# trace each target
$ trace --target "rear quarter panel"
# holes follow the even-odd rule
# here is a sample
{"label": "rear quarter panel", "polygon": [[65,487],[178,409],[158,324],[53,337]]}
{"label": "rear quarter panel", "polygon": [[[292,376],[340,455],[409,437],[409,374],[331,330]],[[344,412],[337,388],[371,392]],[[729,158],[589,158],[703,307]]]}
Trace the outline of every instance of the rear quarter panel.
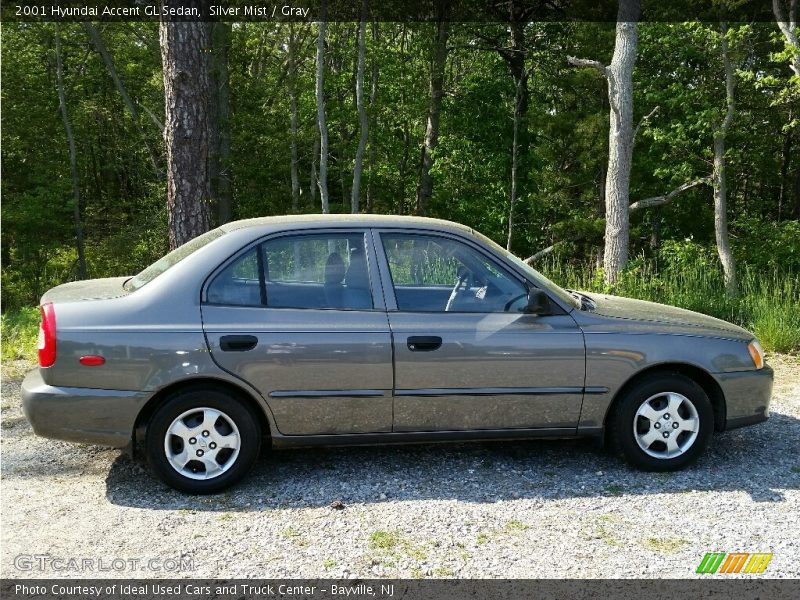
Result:
{"label": "rear quarter panel", "polygon": [[[56,362],[52,367],[40,369],[43,379],[47,385],[119,390],[155,391],[170,383],[192,377],[213,375],[228,378],[211,360],[203,332],[200,307],[200,290],[205,279],[216,266],[244,245],[257,231],[245,229],[226,234],[199,250],[136,291],[111,298],[55,303],[57,348]],[[102,355],[106,360],[105,365],[90,367],[79,364],[80,357],[89,354]]]}

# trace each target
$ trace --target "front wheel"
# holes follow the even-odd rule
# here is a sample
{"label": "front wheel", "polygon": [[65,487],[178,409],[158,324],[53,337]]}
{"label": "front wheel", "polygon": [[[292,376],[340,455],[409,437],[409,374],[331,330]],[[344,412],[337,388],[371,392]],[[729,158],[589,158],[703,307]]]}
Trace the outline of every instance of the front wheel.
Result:
{"label": "front wheel", "polygon": [[190,493],[211,493],[219,491],[240,480],[252,467],[258,456],[260,445],[260,430],[258,419],[247,406],[238,399],[220,390],[209,389],[205,390],[195,389],[179,392],[168,399],[154,414],[147,430],[146,449],[149,462],[160,479],[175,489]]}
{"label": "front wheel", "polygon": [[640,382],[626,392],[620,400],[611,416],[611,434],[614,445],[632,465],[642,469],[654,471],[667,471],[680,469],[697,460],[709,443],[714,423],[713,410],[708,396],[695,381],[678,373],[665,373]]}

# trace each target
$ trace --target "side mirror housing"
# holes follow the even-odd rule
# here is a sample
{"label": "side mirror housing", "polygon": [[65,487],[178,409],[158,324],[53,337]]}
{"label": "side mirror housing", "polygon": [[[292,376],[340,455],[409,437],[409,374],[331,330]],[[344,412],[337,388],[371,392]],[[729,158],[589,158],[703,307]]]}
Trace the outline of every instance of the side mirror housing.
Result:
{"label": "side mirror housing", "polygon": [[525,312],[529,314],[546,315],[551,314],[552,310],[550,299],[542,290],[530,287],[528,291],[527,300],[527,304]]}

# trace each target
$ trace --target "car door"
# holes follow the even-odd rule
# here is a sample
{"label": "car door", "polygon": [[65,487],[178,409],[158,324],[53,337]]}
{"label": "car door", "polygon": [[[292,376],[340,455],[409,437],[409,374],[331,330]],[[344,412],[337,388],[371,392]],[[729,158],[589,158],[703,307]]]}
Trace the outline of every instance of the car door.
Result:
{"label": "car door", "polygon": [[382,230],[376,243],[393,339],[395,370],[393,431],[428,431],[523,428],[549,428],[555,432],[576,429],[581,409],[585,369],[585,352],[582,332],[569,314],[535,315],[523,312],[527,304],[527,284],[477,245],[459,237],[442,234]]}
{"label": "car door", "polygon": [[387,318],[378,281],[375,256],[365,230],[304,231],[274,236],[247,247],[217,270],[209,279],[204,292],[202,311],[204,329],[213,360],[222,368],[254,386],[266,397],[280,433],[288,435],[343,434],[391,431],[392,421],[392,350]]}

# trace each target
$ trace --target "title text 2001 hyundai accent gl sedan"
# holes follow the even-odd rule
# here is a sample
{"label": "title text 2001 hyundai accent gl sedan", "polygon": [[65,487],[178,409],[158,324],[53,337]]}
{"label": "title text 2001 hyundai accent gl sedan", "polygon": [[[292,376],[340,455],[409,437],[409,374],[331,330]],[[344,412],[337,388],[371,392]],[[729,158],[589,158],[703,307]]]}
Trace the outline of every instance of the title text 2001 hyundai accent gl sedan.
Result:
{"label": "title text 2001 hyundai accent gl sedan", "polygon": [[275,447],[452,440],[603,435],[636,467],[658,470],[678,469],[698,458],[713,433],[766,420],[773,376],[753,335],[729,323],[689,311],[636,300],[564,290],[474,230],[451,222],[418,218],[350,215],[264,218],[230,223],[190,241],[134,277],[70,282],[43,295],[38,368],[25,379],[22,394],[25,413],[38,435],[122,447],[142,439],[152,468],[167,484],[188,492],[218,491],[242,477],[256,460],[263,439]]}

